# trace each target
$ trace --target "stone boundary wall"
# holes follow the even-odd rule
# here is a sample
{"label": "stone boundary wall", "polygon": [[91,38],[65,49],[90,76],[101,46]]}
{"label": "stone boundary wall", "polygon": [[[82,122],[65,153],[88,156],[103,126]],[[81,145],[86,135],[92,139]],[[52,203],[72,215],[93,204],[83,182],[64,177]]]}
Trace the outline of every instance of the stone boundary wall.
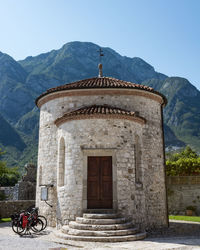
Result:
{"label": "stone boundary wall", "polygon": [[35,206],[35,200],[21,200],[17,201],[0,201],[0,218],[5,218],[9,217],[15,212],[19,212],[21,210],[25,210],[32,206]]}
{"label": "stone boundary wall", "polygon": [[167,184],[168,204],[168,210],[169,214],[185,214],[186,208],[188,206],[192,206],[196,207],[196,215],[200,215],[200,176],[168,176],[167,179]]}
{"label": "stone boundary wall", "polygon": [[13,198],[14,187],[12,186],[10,187],[0,187],[0,192],[4,193],[6,196],[6,200],[12,200]]}

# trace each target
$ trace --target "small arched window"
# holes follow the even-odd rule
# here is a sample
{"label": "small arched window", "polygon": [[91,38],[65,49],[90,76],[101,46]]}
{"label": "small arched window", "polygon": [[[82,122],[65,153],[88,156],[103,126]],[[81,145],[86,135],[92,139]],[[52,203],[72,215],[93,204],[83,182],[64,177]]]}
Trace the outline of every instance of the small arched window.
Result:
{"label": "small arched window", "polygon": [[63,136],[60,140],[59,146],[58,157],[58,161],[57,178],[57,182],[59,187],[62,186],[64,186],[65,174],[65,142]]}

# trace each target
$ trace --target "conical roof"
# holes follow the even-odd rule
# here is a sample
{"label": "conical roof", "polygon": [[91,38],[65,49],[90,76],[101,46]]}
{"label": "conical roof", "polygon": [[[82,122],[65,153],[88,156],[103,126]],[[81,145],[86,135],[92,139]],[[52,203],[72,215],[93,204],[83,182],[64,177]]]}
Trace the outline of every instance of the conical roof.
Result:
{"label": "conical roof", "polygon": [[62,91],[80,89],[99,89],[103,88],[126,89],[135,89],[142,90],[154,93],[161,96],[163,99],[165,105],[167,102],[166,97],[152,88],[144,85],[138,84],[117,79],[110,77],[94,77],[96,78],[91,78],[78,81],[66,84],[53,88],[49,89],[40,95],[36,100],[36,105],[41,98],[51,93]]}
{"label": "conical roof", "polygon": [[101,118],[108,118],[108,117],[112,118],[116,118],[118,119],[123,118],[131,120],[135,120],[137,122],[141,124],[143,124],[147,121],[144,118],[139,116],[138,113],[139,112],[129,111],[121,108],[115,107],[108,105],[93,105],[89,106],[83,107],[82,108],[69,112],[65,113],[62,117],[60,117],[55,120],[55,124],[58,126],[67,121],[77,119],[82,119]]}

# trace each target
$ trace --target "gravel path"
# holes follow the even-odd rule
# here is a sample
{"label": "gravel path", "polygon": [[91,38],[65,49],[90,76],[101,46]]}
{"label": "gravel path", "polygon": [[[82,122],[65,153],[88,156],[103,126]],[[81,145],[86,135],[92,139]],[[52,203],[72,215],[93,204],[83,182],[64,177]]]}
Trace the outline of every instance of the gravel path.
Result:
{"label": "gravel path", "polygon": [[0,235],[0,249],[3,250],[17,250],[28,249],[32,250],[34,249],[43,250],[55,248],[60,249],[60,247],[62,247],[66,248],[66,246],[62,246],[62,245],[51,242],[40,240],[33,238],[21,238],[14,236],[12,236]]}
{"label": "gravel path", "polygon": [[[80,242],[76,241],[66,241],[55,237],[53,231],[56,230],[52,228],[48,228],[41,234],[33,234],[30,236],[20,237],[13,232],[10,226],[10,223],[0,223],[0,250],[42,250],[68,250],[81,249],[100,250],[104,249],[123,250],[167,250],[165,249],[183,250],[187,249],[200,250],[200,231],[196,232],[196,229],[200,227],[200,223],[192,223],[188,222],[172,221],[170,224],[170,228],[161,232],[158,231],[156,235],[152,234],[144,240],[131,242],[109,243]],[[171,233],[172,234],[177,237],[172,237]],[[195,230],[192,234],[192,229]]]}
{"label": "gravel path", "polygon": [[21,237],[14,233],[11,228],[10,223],[1,223],[0,226],[0,250],[28,250],[35,250],[58,249],[62,248],[64,249],[67,247],[64,245],[55,243],[51,241],[45,240],[45,238],[47,239],[51,232],[49,229],[45,231],[42,235],[32,234],[31,236],[27,236]]}

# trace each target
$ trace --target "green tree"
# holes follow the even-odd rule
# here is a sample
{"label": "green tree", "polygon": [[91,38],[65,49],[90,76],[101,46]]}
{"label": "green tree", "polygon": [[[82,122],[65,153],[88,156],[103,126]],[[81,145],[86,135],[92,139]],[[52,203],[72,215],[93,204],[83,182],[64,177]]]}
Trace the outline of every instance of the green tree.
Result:
{"label": "green tree", "polygon": [[166,153],[167,160],[174,161],[176,161],[181,158],[198,158],[198,157],[197,153],[188,146],[186,146],[185,149],[181,150],[183,151],[172,153],[170,152]]}
{"label": "green tree", "polygon": [[[18,181],[20,177],[20,175],[17,167],[12,168],[8,168],[6,165],[6,162],[4,162],[0,160],[0,186],[14,186]],[[0,147],[0,158],[4,153],[1,149]]]}
{"label": "green tree", "polygon": [[200,173],[200,158],[195,151],[193,151],[188,145],[186,148],[179,153],[171,154],[166,162],[166,172],[168,176],[174,176],[193,175],[199,175]]}
{"label": "green tree", "polygon": [[197,159],[198,157],[197,153],[188,146],[186,146],[186,147],[182,152],[181,150],[180,157],[181,158],[192,158]]}

